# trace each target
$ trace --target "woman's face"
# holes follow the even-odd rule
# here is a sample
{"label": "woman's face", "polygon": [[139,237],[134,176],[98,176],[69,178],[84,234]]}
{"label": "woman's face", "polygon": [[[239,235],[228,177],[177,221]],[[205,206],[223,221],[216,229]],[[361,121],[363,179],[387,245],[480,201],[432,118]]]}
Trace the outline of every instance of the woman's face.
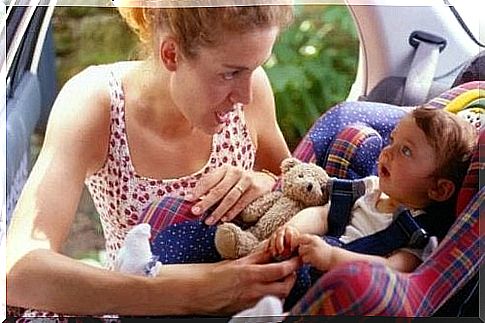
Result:
{"label": "woman's face", "polygon": [[222,125],[226,121],[227,113],[233,109],[236,103],[247,105],[252,101],[252,74],[259,67],[270,57],[272,48],[278,33],[277,26],[245,33],[223,32],[217,46],[200,48],[196,58],[181,60],[172,74],[170,81],[170,90],[173,101],[185,118],[194,126],[209,134],[215,133],[222,129]]}

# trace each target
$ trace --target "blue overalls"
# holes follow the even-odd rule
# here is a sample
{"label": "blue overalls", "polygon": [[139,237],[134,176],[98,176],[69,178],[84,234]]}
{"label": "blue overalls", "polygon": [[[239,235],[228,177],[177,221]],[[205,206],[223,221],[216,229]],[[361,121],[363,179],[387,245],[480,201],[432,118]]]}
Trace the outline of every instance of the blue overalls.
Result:
{"label": "blue overalls", "polygon": [[[386,228],[371,235],[357,239],[349,243],[344,243],[339,240],[350,221],[352,208],[356,200],[365,193],[365,185],[362,179],[355,180],[337,179],[332,179],[329,183],[328,187],[331,201],[328,217],[328,231],[326,235],[322,237],[329,244],[355,252],[373,255],[384,256],[395,250],[405,247],[421,249],[425,247],[429,240],[429,236],[427,232],[420,223],[422,218],[428,214],[425,213],[413,218],[409,210],[400,207],[394,214],[394,218],[391,224]],[[305,293],[311,286],[322,274],[322,273],[306,264],[298,272],[297,282],[288,296],[285,302],[285,310],[289,310]]]}

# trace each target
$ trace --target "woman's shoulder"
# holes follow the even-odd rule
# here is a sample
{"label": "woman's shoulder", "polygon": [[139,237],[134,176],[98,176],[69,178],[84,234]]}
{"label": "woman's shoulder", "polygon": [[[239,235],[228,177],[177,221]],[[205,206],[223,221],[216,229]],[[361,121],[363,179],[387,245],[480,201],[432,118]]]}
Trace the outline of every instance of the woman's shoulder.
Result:
{"label": "woman's shoulder", "polygon": [[52,146],[61,145],[68,145],[77,149],[71,148],[86,159],[88,170],[91,171],[99,168],[104,161],[109,141],[110,127],[111,120],[110,115],[111,106],[110,79],[113,73],[122,72],[125,64],[114,64],[100,65],[87,67],[69,79],[62,87],[53,106],[49,119],[47,130],[47,143]]}
{"label": "woman's shoulder", "polygon": [[92,94],[98,92],[104,92],[108,95],[108,81],[114,77],[120,79],[139,63],[136,61],[123,61],[108,64],[92,65],[86,67],[76,74],[66,82],[66,85],[82,86],[88,90],[87,94]]}
{"label": "woman's shoulder", "polygon": [[91,66],[85,68],[68,80],[63,86],[57,97],[56,101],[52,109],[49,121],[50,127],[53,131],[65,129],[82,129],[82,137],[87,141],[99,142],[101,138],[108,138],[110,129],[110,108],[111,104],[110,83],[110,78],[112,78],[112,73],[122,72],[124,64],[119,63],[111,64]]}
{"label": "woman's shoulder", "polygon": [[108,86],[109,76],[101,66],[89,66],[70,78],[63,86],[59,93],[55,104],[52,111],[56,115],[63,115],[66,121],[70,119],[65,117],[72,115],[76,116],[74,120],[80,121],[85,118],[90,119],[91,115],[96,118],[101,114],[105,107],[109,107],[110,101],[110,94]]}
{"label": "woman's shoulder", "polygon": [[92,113],[103,113],[104,108],[109,107],[110,101],[110,81],[114,78],[119,80],[138,62],[132,61],[123,61],[114,63],[88,66],[68,80],[64,85],[59,95],[60,98],[66,98],[74,110],[77,106],[86,112],[88,110]]}
{"label": "woman's shoulder", "polygon": [[257,104],[263,101],[268,99],[273,100],[273,93],[269,79],[265,71],[261,66],[254,71],[253,78],[253,102]]}

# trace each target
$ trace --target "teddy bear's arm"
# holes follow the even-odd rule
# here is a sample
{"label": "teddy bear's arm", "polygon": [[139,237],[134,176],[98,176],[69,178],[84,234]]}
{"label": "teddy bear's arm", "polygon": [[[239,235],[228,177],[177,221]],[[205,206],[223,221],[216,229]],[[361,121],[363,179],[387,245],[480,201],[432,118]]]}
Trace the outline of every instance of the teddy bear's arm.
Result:
{"label": "teddy bear's arm", "polygon": [[254,223],[273,206],[276,201],[280,199],[282,195],[283,195],[281,191],[273,191],[258,198],[252,202],[241,212],[240,217],[244,222],[249,223]]}

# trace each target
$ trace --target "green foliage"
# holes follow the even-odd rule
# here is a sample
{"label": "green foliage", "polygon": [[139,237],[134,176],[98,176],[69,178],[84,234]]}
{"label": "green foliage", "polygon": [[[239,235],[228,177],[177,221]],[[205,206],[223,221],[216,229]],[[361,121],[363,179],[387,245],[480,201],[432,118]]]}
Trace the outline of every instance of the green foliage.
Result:
{"label": "green foliage", "polygon": [[92,65],[104,64],[129,59],[134,56],[137,42],[136,37],[128,28],[113,8],[99,7],[82,7],[70,6],[68,7],[57,7],[54,13],[53,22],[58,69],[58,79],[61,86],[71,77],[86,67]]}
{"label": "green foliage", "polygon": [[293,149],[315,120],[332,105],[345,99],[355,78],[358,56],[358,39],[353,22],[346,6],[323,6],[302,6],[296,7],[294,23],[281,35],[274,48],[273,55],[264,67],[272,84],[276,102],[278,121],[289,146]]}

